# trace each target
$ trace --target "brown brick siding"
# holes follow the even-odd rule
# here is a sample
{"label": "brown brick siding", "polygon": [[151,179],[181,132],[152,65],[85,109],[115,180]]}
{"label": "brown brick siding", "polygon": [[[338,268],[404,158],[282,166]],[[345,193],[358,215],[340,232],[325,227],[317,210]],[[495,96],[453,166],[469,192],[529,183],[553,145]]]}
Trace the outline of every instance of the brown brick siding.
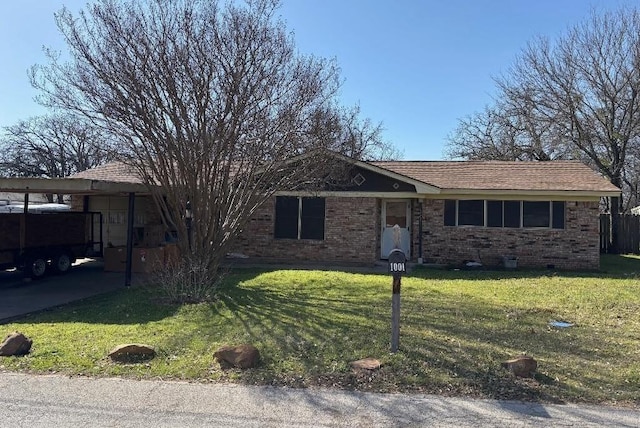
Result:
{"label": "brown brick siding", "polygon": [[250,257],[273,261],[318,262],[372,263],[379,259],[380,247],[379,243],[380,227],[380,202],[375,198],[347,198],[327,197],[326,202],[325,240],[274,239],[275,198],[264,204],[250,220],[238,240],[234,250]]}
{"label": "brown brick siding", "polygon": [[466,260],[480,260],[486,266],[499,266],[503,255],[518,256],[518,266],[541,268],[552,267],[562,269],[599,269],[599,228],[598,217],[599,213],[598,202],[580,202],[566,201],[565,230],[539,229],[522,229],[444,226],[444,200],[425,200],[423,212],[423,253],[425,262],[460,265]]}
{"label": "brown brick siding", "polygon": [[[443,220],[444,201],[440,200],[424,200],[422,210],[422,256],[425,263],[437,263],[451,265],[462,265],[465,260],[479,260],[487,267],[500,266],[505,255],[518,257],[518,267],[571,269],[597,269],[599,265],[599,242],[598,203],[567,201],[564,230],[467,227],[445,227]],[[326,203],[325,240],[274,239],[274,200],[268,202],[254,215],[241,235],[235,250],[251,257],[270,261],[372,263],[380,259],[380,230],[381,200],[376,198],[350,198],[328,197]],[[420,245],[420,205],[415,199],[412,203],[412,249],[411,260],[418,261]]]}

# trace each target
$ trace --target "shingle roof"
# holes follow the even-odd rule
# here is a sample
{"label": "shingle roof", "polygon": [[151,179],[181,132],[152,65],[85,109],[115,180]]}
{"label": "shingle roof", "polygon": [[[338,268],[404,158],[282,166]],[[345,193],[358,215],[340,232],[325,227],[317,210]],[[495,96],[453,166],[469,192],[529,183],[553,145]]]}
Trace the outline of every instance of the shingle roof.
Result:
{"label": "shingle roof", "polygon": [[76,178],[94,180],[113,182],[142,184],[143,181],[134,169],[122,162],[112,162],[91,169],[80,172],[71,176],[70,178]]}
{"label": "shingle roof", "polygon": [[546,162],[502,161],[389,161],[385,162],[371,162],[371,164],[442,189],[453,190],[479,190],[554,191],[616,192],[620,191],[607,180],[579,161],[550,161]]}
{"label": "shingle roof", "polygon": [[[610,182],[579,161],[550,161],[546,162],[504,161],[382,161],[384,162],[369,162],[372,165],[444,190],[505,191],[551,191],[596,192],[620,192]],[[75,174],[72,178],[77,178],[124,183],[142,183],[141,177],[130,167],[121,162],[114,162]]]}

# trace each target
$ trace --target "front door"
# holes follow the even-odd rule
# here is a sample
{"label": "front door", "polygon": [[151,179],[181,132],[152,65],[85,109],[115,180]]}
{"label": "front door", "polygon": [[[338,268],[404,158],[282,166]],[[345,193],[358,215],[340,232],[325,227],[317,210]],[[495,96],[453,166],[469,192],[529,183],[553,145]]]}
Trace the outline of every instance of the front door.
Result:
{"label": "front door", "polygon": [[[381,243],[381,259],[387,259],[391,251],[398,246],[405,254],[408,260],[410,257],[410,249],[411,237],[410,230],[411,206],[410,201],[402,200],[388,200],[382,202],[382,220]],[[399,225],[399,237],[394,236],[394,226]],[[395,242],[399,239],[399,243]]]}

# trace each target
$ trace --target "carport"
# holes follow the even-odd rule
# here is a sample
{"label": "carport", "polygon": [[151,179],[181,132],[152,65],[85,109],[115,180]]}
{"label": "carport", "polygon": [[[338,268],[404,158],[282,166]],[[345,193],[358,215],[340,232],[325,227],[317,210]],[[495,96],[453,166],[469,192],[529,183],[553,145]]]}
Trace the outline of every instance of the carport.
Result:
{"label": "carport", "polygon": [[[77,178],[0,178],[0,192],[24,194],[24,201],[25,209],[23,215],[34,215],[28,213],[29,194],[62,194],[82,197],[82,212],[88,212],[89,202],[89,197],[98,195],[107,196],[128,196],[125,272],[124,279],[124,286],[131,286],[134,221],[136,195],[146,195],[150,192],[144,184],[138,183]],[[105,248],[100,248],[100,255]]]}

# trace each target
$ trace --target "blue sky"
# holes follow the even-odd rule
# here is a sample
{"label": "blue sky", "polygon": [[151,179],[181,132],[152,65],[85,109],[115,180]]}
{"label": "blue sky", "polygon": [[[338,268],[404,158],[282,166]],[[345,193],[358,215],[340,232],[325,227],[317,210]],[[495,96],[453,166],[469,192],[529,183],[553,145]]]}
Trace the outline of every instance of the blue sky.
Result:
{"label": "blue sky", "polygon": [[[624,5],[640,6],[639,0],[321,0],[282,0],[281,17],[293,32],[300,52],[338,59],[344,81],[340,96],[344,105],[360,104],[363,115],[382,122],[385,129],[384,137],[400,149],[405,159],[442,160],[446,138],[455,128],[458,120],[484,108],[491,100],[495,88],[492,78],[507,70],[520,50],[538,34],[555,39],[571,26],[587,18],[592,11],[614,10]],[[87,0],[22,0],[3,3],[0,9],[0,128],[46,111],[32,100],[36,94],[28,82],[27,71],[33,64],[45,62],[42,46],[63,50],[64,45],[53,20],[53,13],[65,5],[74,12],[85,6]]]}

